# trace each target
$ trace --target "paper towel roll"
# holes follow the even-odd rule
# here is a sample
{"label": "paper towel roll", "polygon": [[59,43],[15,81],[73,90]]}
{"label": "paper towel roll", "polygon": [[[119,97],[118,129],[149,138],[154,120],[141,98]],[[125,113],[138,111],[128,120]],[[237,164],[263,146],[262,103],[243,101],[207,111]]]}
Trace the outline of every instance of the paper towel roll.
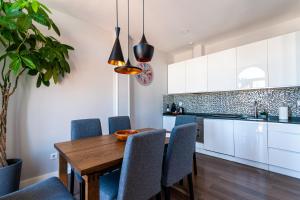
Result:
{"label": "paper towel roll", "polygon": [[282,120],[287,120],[288,118],[288,107],[279,107],[279,119]]}

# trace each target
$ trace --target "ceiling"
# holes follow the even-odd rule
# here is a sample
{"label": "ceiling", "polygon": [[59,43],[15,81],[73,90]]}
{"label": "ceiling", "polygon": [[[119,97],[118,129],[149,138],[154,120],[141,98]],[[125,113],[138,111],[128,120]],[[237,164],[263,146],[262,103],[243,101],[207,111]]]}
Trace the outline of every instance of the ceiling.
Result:
{"label": "ceiling", "polygon": [[[294,18],[300,15],[300,0],[145,0],[145,29],[147,38],[149,43],[154,44],[156,48],[168,52],[187,46],[192,43],[205,43],[205,42],[226,34],[237,31],[243,28],[260,25],[264,25],[276,23]],[[103,28],[108,31],[114,31],[115,21],[115,0],[43,0],[49,7],[89,22]],[[130,0],[130,7],[131,10],[130,15],[131,19],[130,23],[131,35],[134,40],[139,40],[141,36],[142,22],[142,0]],[[126,34],[127,18],[127,0],[119,0],[121,34]]]}

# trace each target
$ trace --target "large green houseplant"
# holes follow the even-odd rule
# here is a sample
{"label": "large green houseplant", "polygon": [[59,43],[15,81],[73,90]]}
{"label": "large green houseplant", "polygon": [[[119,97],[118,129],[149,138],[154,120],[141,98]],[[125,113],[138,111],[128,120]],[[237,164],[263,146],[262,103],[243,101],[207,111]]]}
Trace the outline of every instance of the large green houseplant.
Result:
{"label": "large green houseplant", "polygon": [[0,59],[2,66],[0,73],[0,87],[2,96],[0,118],[0,168],[8,165],[7,160],[6,151],[7,119],[8,103],[11,96],[16,91],[20,77],[25,74],[36,77],[36,86],[39,87],[42,85],[49,86],[51,82],[57,83],[65,74],[70,72],[70,68],[67,61],[68,57],[68,51],[73,49],[72,47],[61,43],[53,37],[43,34],[38,28],[44,26],[55,31],[57,35],[61,35],[57,27],[49,16],[50,10],[43,4],[36,0],[0,0],[0,35],[1,55]]}

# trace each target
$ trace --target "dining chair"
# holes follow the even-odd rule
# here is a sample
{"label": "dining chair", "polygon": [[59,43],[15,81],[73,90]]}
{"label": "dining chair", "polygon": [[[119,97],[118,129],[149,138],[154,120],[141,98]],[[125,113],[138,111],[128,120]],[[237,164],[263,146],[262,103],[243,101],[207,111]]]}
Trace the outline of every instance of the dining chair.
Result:
{"label": "dining chair", "polygon": [[121,200],[145,200],[155,196],[160,200],[161,192],[161,180],[162,170],[163,154],[166,131],[164,130],[153,130],[129,136],[125,147],[124,156],[121,170],[115,171],[107,175],[100,177],[100,200],[110,200],[114,199]]}
{"label": "dining chair", "polygon": [[129,116],[114,116],[116,117],[112,117],[108,118],[109,128],[109,134],[112,134],[116,132],[117,131],[122,130],[126,130],[131,129],[131,125]]}
{"label": "dining chair", "polygon": [[[76,140],[84,138],[102,135],[102,131],[100,119],[94,119],[93,118],[89,119],[71,120],[71,140]],[[80,199],[83,200],[85,195],[85,184],[83,179],[80,174],[76,173],[72,167],[71,170],[70,185],[70,189],[72,196],[74,193],[74,176],[75,174],[76,178],[80,185]]]}
{"label": "dining chair", "polygon": [[9,194],[1,197],[0,196],[0,200],[54,200],[52,199],[61,200],[75,200],[72,196],[61,182],[57,177],[53,177],[38,183],[32,185],[15,192]]}
{"label": "dining chair", "polygon": [[[197,123],[197,117],[194,115],[179,115],[177,116],[176,117],[175,122],[175,126],[181,125],[189,123]],[[197,164],[196,151],[194,150],[193,158],[194,174],[197,175]]]}
{"label": "dining chair", "polygon": [[194,147],[196,139],[196,135],[197,123],[190,123],[188,124],[180,125],[173,128],[170,138],[169,143],[166,154],[164,158],[163,166],[162,185],[164,189],[165,193],[165,200],[170,200],[170,187],[184,178],[187,177],[188,179],[190,198],[192,200],[194,199],[193,186],[192,176],[193,160]]}

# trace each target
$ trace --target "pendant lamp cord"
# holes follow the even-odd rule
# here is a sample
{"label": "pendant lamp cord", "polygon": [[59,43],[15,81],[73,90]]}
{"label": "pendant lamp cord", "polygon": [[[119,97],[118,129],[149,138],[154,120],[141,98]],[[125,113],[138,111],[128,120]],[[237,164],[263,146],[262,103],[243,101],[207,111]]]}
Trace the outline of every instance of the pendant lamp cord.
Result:
{"label": "pendant lamp cord", "polygon": [[143,1],[143,35],[144,33],[144,0]]}
{"label": "pendant lamp cord", "polygon": [[118,21],[118,0],[116,0],[116,21],[117,27],[119,27],[118,24],[119,26]]}
{"label": "pendant lamp cord", "polygon": [[130,26],[129,21],[129,0],[128,1],[128,61],[129,59],[129,38],[130,40],[129,32],[130,34],[129,29],[129,24]]}

